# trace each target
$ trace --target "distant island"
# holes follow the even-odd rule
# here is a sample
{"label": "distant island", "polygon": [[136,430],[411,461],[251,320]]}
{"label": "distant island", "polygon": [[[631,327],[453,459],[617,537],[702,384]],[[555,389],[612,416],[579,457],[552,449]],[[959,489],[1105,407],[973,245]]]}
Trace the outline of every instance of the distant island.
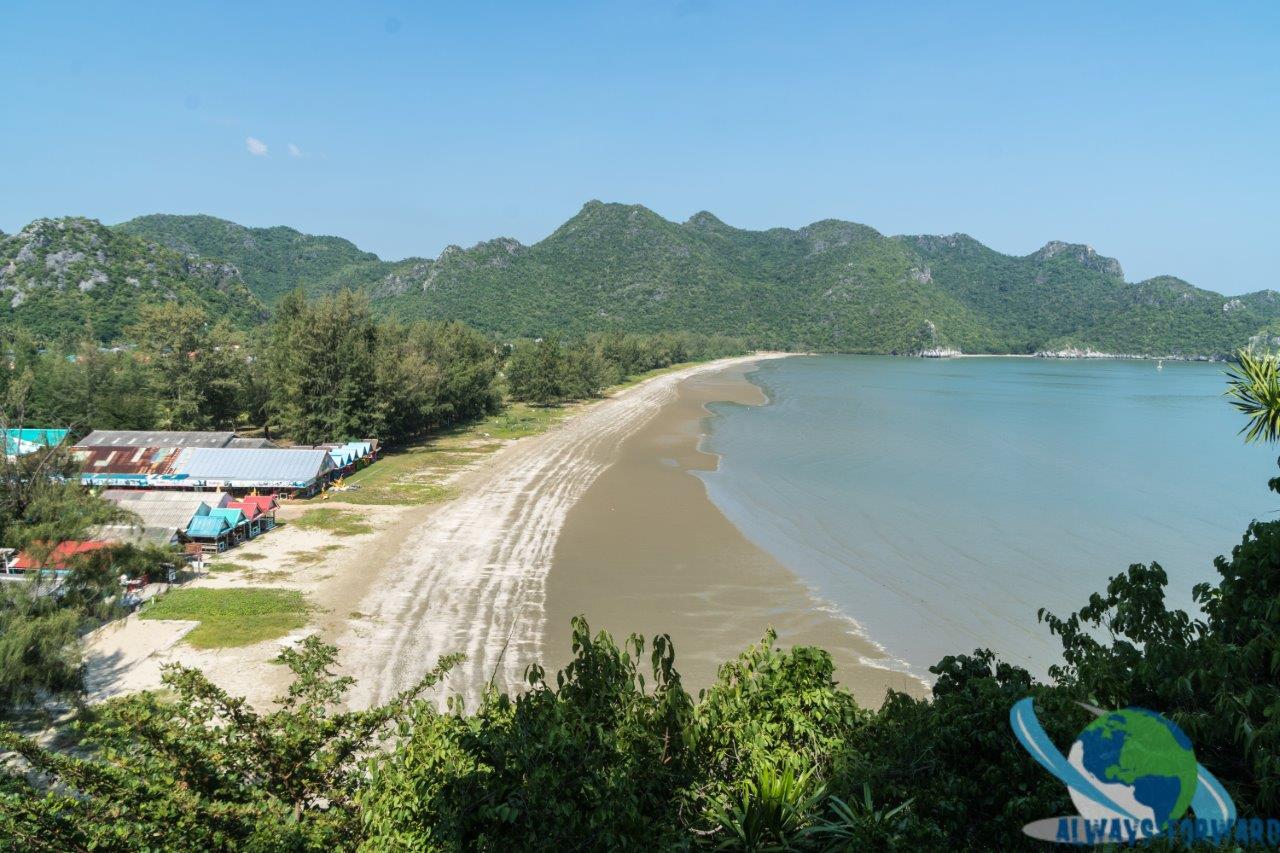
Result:
{"label": "distant island", "polygon": [[288,227],[250,228],[209,216],[150,215],[110,227],[86,218],[37,220],[14,235],[0,235],[0,324],[19,325],[39,337],[81,336],[87,327],[104,343],[116,340],[142,303],[186,299],[245,328],[264,322],[276,300],[298,287],[313,295],[349,288],[368,291],[375,312],[404,319],[451,318],[504,338],[614,330],[637,332],[685,331],[736,335],[761,348],[883,354],[1107,354],[1193,358],[1223,357],[1242,346],[1280,334],[1280,294],[1268,289],[1231,298],[1168,276],[1126,283],[1120,263],[1083,245],[1052,241],[1026,257],[1003,255],[966,236],[886,236],[865,225],[829,219],[798,229],[742,230],[702,211],[682,223],[671,222],[642,206],[591,202],[550,236],[528,247],[508,237],[444,250],[438,257],[385,261],[341,238],[306,235]]}

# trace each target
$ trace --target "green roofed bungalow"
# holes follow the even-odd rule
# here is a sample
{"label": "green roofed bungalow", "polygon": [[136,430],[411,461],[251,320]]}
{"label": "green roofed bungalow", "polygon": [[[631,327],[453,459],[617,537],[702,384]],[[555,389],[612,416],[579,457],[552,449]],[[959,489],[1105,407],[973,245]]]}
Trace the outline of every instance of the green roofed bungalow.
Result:
{"label": "green roofed bungalow", "polygon": [[221,553],[231,546],[233,533],[230,523],[226,517],[212,514],[212,509],[208,515],[198,515],[191,519],[185,532],[187,538],[201,546],[201,550],[207,553]]}
{"label": "green roofed bungalow", "polygon": [[220,517],[226,520],[231,531],[233,544],[237,544],[250,538],[249,521],[242,509],[228,506],[210,509],[210,515]]}

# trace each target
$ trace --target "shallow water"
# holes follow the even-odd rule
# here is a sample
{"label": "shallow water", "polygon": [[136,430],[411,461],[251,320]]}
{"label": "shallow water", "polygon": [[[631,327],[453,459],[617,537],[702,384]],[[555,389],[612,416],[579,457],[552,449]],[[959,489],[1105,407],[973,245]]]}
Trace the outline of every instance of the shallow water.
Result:
{"label": "shallow water", "polygon": [[816,645],[831,652],[842,684],[866,707],[878,707],[888,687],[920,694],[922,684],[886,666],[875,646],[863,640],[848,619],[820,607],[792,572],[745,538],[710,501],[693,473],[715,468],[715,457],[697,450],[706,404],[713,401],[763,402],[763,395],[743,379],[740,367],[696,376],[681,383],[675,398],[617,447],[610,464],[569,511],[557,541],[547,585],[543,662],[550,671],[570,662],[570,618],[584,613],[594,630],[607,629],[618,639],[637,631],[648,637],[664,632],[672,638],[683,685],[694,692],[713,683],[719,666],[759,640],[769,626],[776,630],[780,645]]}
{"label": "shallow water", "polygon": [[1064,616],[1133,562],[1157,561],[1169,572],[1169,601],[1190,609],[1192,585],[1216,578],[1212,557],[1230,551],[1252,518],[1274,518],[1280,502],[1265,486],[1275,471],[1275,448],[1245,445],[1236,433],[1244,421],[1224,400],[1222,365],[1115,361],[1060,361],[1001,358],[941,360],[821,355],[764,362],[751,377],[771,398],[763,408],[713,403],[704,448],[722,456],[718,470],[701,473],[713,501],[738,528],[844,613],[909,671],[921,676],[944,655],[986,646],[1042,675],[1060,648],[1035,616],[1040,606]]}

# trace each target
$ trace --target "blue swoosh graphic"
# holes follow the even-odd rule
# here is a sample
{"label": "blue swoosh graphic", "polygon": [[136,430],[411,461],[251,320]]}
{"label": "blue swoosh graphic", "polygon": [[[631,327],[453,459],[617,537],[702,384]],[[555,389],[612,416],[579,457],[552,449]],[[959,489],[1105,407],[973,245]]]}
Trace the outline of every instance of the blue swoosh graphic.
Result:
{"label": "blue swoosh graphic", "polygon": [[1038,763],[1068,786],[1104,807],[1136,822],[1140,819],[1114,802],[1089,779],[1068,763],[1051,741],[1035,715],[1032,697],[1027,697],[1015,703],[1010,712],[1010,721],[1014,732],[1020,743]]}
{"label": "blue swoosh graphic", "polygon": [[1237,812],[1233,800],[1218,780],[1202,765],[1197,764],[1197,789],[1190,804],[1197,818],[1209,820],[1230,822],[1236,820]]}

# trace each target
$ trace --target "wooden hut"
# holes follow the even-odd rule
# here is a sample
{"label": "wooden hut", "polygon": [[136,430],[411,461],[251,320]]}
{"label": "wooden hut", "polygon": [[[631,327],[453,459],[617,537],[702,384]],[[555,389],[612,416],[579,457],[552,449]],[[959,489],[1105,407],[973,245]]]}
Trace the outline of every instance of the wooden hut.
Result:
{"label": "wooden hut", "polygon": [[276,512],[279,504],[276,496],[269,494],[265,495],[251,494],[233,502],[228,506],[238,506],[242,508],[251,507],[256,510],[258,523],[261,531],[263,532],[273,529],[276,525]]}
{"label": "wooden hut", "polygon": [[185,536],[189,541],[199,544],[201,551],[208,554],[222,553],[230,547],[232,542],[232,531],[230,525],[225,517],[211,514],[196,516],[192,518],[185,532]]}
{"label": "wooden hut", "polygon": [[211,509],[209,515],[224,518],[227,522],[231,532],[231,544],[239,544],[251,538],[249,520],[241,509],[229,506]]}

